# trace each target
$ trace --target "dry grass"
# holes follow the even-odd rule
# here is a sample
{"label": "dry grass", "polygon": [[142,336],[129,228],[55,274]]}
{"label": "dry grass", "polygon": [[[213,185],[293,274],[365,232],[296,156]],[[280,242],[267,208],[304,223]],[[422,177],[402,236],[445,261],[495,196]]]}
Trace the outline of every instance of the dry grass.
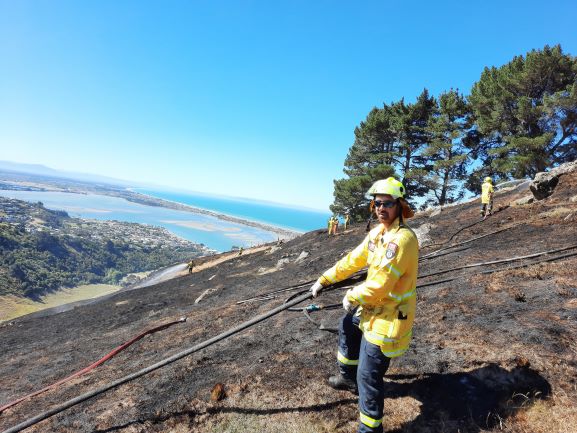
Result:
{"label": "dry grass", "polygon": [[510,433],[575,433],[577,424],[577,407],[575,404],[574,395],[571,397],[562,391],[554,393],[552,397],[546,400],[538,400],[527,398],[522,405],[527,408],[518,412],[503,425],[502,431]]}
{"label": "dry grass", "polygon": [[[521,268],[493,273],[488,276],[481,275],[477,275],[471,278],[472,282],[485,284],[485,293],[505,291],[510,290],[512,280],[518,287],[520,282],[524,282],[538,280],[549,280],[553,282],[558,294],[567,296],[571,295],[568,289],[577,287],[577,281],[573,270],[577,267],[577,258],[556,262],[550,262],[540,263]],[[514,297],[518,293],[512,293]],[[520,291],[520,289],[515,290]]]}
{"label": "dry grass", "polygon": [[[189,432],[218,433],[238,433],[255,432],[278,433],[331,433],[351,431],[356,427],[356,418],[351,419],[343,425],[342,408],[338,399],[340,394],[336,394],[332,391],[312,384],[303,389],[295,389],[291,394],[284,390],[281,396],[278,390],[270,390],[260,386],[237,384],[227,388],[227,399],[217,404],[207,405],[205,414],[196,418]],[[356,403],[347,402],[343,405],[356,408]],[[340,416],[336,417],[330,415],[338,411]]]}
{"label": "dry grass", "polygon": [[563,206],[559,206],[542,212],[535,217],[538,219],[549,219],[558,220],[564,218],[575,211],[575,209],[568,208]]}
{"label": "dry grass", "polygon": [[73,288],[60,290],[42,297],[39,302],[26,298],[12,295],[0,296],[0,322],[14,319],[23,315],[28,314],[45,309],[55,307],[69,303],[94,298],[118,291],[121,286],[117,286],[102,284],[92,284],[90,285],[84,285]]}

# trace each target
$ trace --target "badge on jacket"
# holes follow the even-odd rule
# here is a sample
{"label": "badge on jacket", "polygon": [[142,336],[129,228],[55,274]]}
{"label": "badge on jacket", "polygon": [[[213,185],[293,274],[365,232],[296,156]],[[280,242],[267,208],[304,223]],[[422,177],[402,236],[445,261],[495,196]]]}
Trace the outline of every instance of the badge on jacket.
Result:
{"label": "badge on jacket", "polygon": [[371,241],[369,241],[368,246],[368,250],[372,252],[374,252],[375,248],[375,244]]}
{"label": "badge on jacket", "polygon": [[398,245],[392,242],[389,242],[387,246],[385,257],[389,260],[390,260],[395,257],[398,249]]}

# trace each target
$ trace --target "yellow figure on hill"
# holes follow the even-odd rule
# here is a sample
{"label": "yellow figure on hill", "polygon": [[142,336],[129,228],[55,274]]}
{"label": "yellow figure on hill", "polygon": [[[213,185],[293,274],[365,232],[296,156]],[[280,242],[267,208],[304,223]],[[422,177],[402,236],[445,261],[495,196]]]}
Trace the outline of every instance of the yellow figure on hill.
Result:
{"label": "yellow figure on hill", "polygon": [[335,235],[337,234],[339,224],[339,220],[338,217],[334,216],[333,217],[333,221],[332,234]]}
{"label": "yellow figure on hill", "polygon": [[347,229],[349,226],[350,219],[350,215],[348,212],[345,216],[344,225],[344,230],[348,230]]}
{"label": "yellow figure on hill", "polygon": [[488,215],[492,215],[493,202],[493,198],[494,190],[491,177],[486,177],[482,185],[482,189],[481,202],[482,203],[481,214],[484,220]]}

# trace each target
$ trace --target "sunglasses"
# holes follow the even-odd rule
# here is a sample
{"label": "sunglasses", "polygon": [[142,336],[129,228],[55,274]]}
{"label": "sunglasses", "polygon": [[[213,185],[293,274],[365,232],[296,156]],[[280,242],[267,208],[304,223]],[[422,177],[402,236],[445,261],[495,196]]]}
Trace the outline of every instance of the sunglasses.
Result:
{"label": "sunglasses", "polygon": [[396,204],[397,202],[394,200],[388,200],[384,201],[378,200],[374,200],[374,204],[375,208],[379,208],[379,207],[383,206],[386,208],[393,208]]}

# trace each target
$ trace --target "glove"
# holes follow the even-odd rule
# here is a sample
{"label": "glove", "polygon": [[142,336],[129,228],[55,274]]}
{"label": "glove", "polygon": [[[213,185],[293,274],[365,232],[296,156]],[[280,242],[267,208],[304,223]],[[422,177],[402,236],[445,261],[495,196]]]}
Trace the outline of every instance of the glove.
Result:
{"label": "glove", "polygon": [[344,310],[348,312],[348,313],[352,313],[355,308],[356,308],[356,304],[354,304],[350,301],[349,300],[347,294],[345,294],[345,296],[343,298],[342,303]]}
{"label": "glove", "polygon": [[317,281],[311,286],[310,291],[312,294],[313,298],[318,296],[322,290],[323,288],[323,286]]}

